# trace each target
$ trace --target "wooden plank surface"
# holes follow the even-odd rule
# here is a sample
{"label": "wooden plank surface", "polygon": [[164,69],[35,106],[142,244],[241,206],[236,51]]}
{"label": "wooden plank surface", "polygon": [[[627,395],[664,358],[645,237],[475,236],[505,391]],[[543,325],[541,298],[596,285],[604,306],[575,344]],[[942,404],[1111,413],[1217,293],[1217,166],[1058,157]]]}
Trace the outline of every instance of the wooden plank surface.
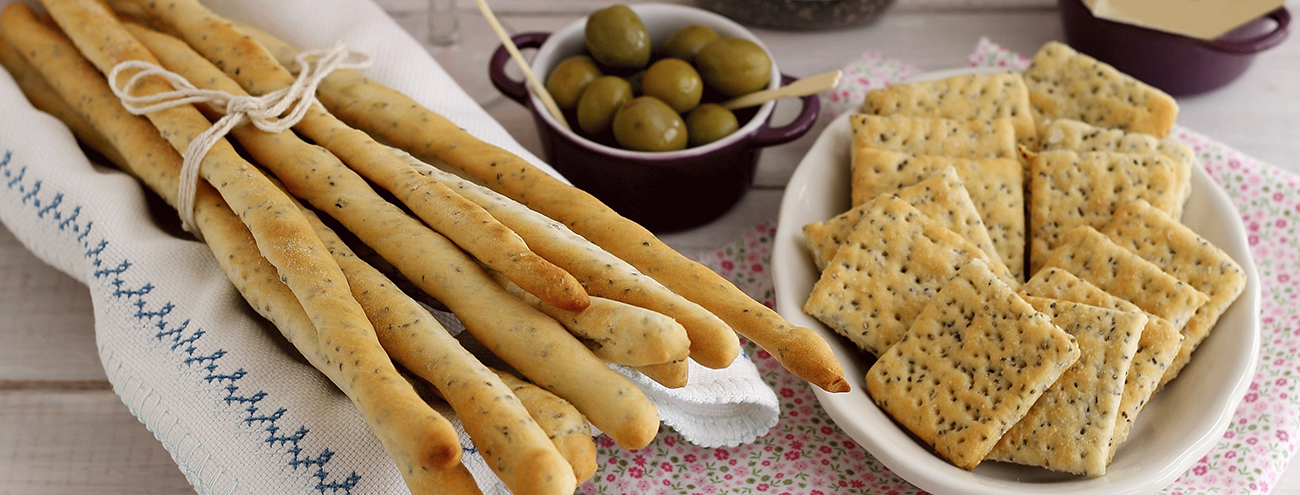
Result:
{"label": "wooden plank surface", "polygon": [[[109,389],[95,351],[93,309],[86,289],[70,277],[43,264],[0,227],[0,343],[0,450],[0,493],[33,494],[113,493],[118,494],[186,493],[193,491],[160,445]],[[866,51],[876,51],[933,70],[961,66],[980,35],[987,35],[1008,48],[1030,53],[1046,40],[1061,38],[1060,25],[1051,0],[902,0],[878,22],[865,28],[811,33],[758,30],[786,74],[809,75],[840,66]],[[1203,96],[1183,99],[1180,123],[1214,137],[1255,157],[1300,173],[1300,77],[1300,39],[1292,39],[1259,57],[1243,78],[1226,88]],[[525,146],[541,155],[531,118],[520,106],[497,93],[487,80],[487,59],[498,43],[466,0],[460,0],[461,43],[447,48],[429,48],[445,69]],[[764,152],[755,187],[732,212],[708,226],[664,237],[672,246],[689,251],[722,247],[754,224],[775,218],[785,182],[819,129],[807,137]],[[553,31],[609,1],[603,0],[555,1],[501,0],[492,2],[511,32]],[[386,0],[399,23],[418,37],[424,35],[423,0]],[[1300,495],[1300,467],[1293,465],[1273,491],[1281,495]],[[783,103],[780,115],[790,115],[795,108]],[[1287,3],[1296,12],[1300,0]]]}

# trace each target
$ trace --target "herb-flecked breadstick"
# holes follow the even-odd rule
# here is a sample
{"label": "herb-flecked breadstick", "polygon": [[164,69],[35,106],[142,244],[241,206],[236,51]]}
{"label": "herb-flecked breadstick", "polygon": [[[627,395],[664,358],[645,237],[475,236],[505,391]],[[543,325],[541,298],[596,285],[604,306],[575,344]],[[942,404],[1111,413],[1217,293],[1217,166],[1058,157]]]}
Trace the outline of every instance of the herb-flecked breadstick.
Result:
{"label": "herb-flecked breadstick", "polygon": [[689,376],[689,365],[686,359],[676,361],[642,366],[636,366],[632,368],[635,369],[656,382],[668,388],[680,388],[686,386]]}
{"label": "herb-flecked breadstick", "polygon": [[[357,72],[345,69],[334,72],[321,83],[318,98],[330,111],[353,126],[372,132],[389,142],[420,157],[436,159],[484,183],[492,189],[558,221],[649,275],[675,292],[713,312],[735,330],[764,348],[794,374],[828,391],[841,392],[850,390],[828,344],[812,330],[795,326],[706,267],[679,254],[636,223],[621,216],[590,195],[564,183],[509,152],[477,139],[449,120],[396,91],[375,82]],[[282,42],[270,51],[278,55],[293,52]],[[274,43],[258,35],[263,44]]]}
{"label": "herb-flecked breadstick", "polygon": [[[312,364],[329,376],[335,368],[325,366],[325,359],[316,345],[315,330],[309,318],[290,290],[280,281],[275,269],[260,253],[251,234],[214,190],[204,184],[196,198],[196,221],[218,262],[236,287],[255,310],[274,324]],[[475,481],[463,464],[426,469],[402,470],[404,481],[413,494],[459,495],[473,495],[481,493]]]}
{"label": "herb-flecked breadstick", "polygon": [[[649,309],[672,317],[685,327],[691,340],[691,358],[702,365],[713,368],[721,368],[730,364],[739,351],[739,342],[731,328],[714,314],[670,290],[636,270],[633,266],[602,249],[563,225],[487,188],[475,185],[452,174],[440,171],[402,152],[394,152],[421,173],[450,187],[487,210],[496,218],[522,236],[534,251],[578,277],[590,294]],[[241,25],[240,29],[246,31],[287,66],[291,66],[298,50],[255,28]],[[365,78],[354,72],[346,71],[347,77]]]}
{"label": "herb-flecked breadstick", "polygon": [[[375,338],[372,327],[347,289],[340,270],[313,232],[303,219],[282,196],[276,201],[279,191],[246,162],[240,164],[229,144],[204,160],[205,176],[228,191],[223,197],[251,228],[260,249],[291,288],[313,321],[325,366],[338,370],[330,375],[348,392],[397,464],[405,471],[431,470],[457,462],[460,454],[459,444],[449,424],[418,397],[398,375]],[[37,48],[20,50],[57,90],[111,142],[129,141],[141,133],[156,137],[159,131],[148,127],[133,132],[118,124],[124,119],[107,117],[104,113],[124,112],[102,78],[77,55],[78,50],[51,29],[39,23],[29,9],[8,8],[3,19],[6,40],[20,47],[16,41],[51,42]],[[86,49],[103,65],[111,66],[117,60],[149,57],[147,53],[123,32],[109,13],[95,2],[50,1],[47,6],[53,16],[86,42]],[[166,198],[174,198],[176,171],[156,159],[164,151],[153,142],[141,148],[137,142],[115,147],[124,156],[134,156],[128,150],[142,152],[150,167],[169,169],[139,174],[148,184],[165,186],[159,192]],[[152,114],[164,129],[163,136],[187,142],[190,132],[208,122],[190,106]],[[71,77],[68,69],[54,67],[69,63],[82,73]],[[256,181],[259,177],[269,189],[257,189]],[[152,182],[148,179],[171,179],[164,182]],[[133,117],[133,122],[147,122]]]}
{"label": "herb-flecked breadstick", "polygon": [[[375,193],[364,180],[325,150],[305,143],[290,131],[273,134],[261,131],[250,125],[243,125],[234,130],[236,137],[255,158],[281,178],[293,194],[310,202],[319,209],[331,215],[410,278],[426,276],[439,270],[429,265],[440,263],[438,256],[410,256],[413,246],[436,242],[440,235]],[[158,57],[168,69],[180,74],[201,88],[223,91],[238,95],[245,94],[240,86],[178,39],[129,23],[127,28]],[[417,357],[397,355],[379,327],[380,342],[398,362],[440,387],[439,381],[418,372],[419,363],[406,361]],[[467,429],[478,443],[483,442],[473,429],[474,416],[461,415]],[[517,485],[507,482],[508,486],[527,486],[534,490],[543,488],[543,484],[526,481]],[[322,233],[314,221],[321,238],[330,246],[332,233]],[[487,456],[497,454],[487,444],[482,452]],[[454,408],[458,403],[455,396],[450,401]],[[340,250],[330,247],[338,259]],[[489,421],[505,426],[506,421]]]}
{"label": "herb-flecked breadstick", "polygon": [[[530,250],[524,240],[477,205],[445,187],[414,172],[368,135],[341,122],[318,105],[313,105],[295,129],[335,155],[355,171],[389,192],[432,228],[450,239],[489,267],[504,274],[521,287],[556,307],[579,311],[588,304],[588,295],[573,276]],[[140,3],[151,14],[156,15],[184,36],[189,43],[253,95],[261,95],[293,85],[294,77],[255,42],[195,1],[176,1]]]}
{"label": "herb-flecked breadstick", "polygon": [[515,394],[549,437],[560,452],[570,463],[578,483],[582,483],[593,475],[596,469],[596,450],[589,423],[584,416],[565,400],[509,373],[497,370],[496,372],[502,380]]}
{"label": "herb-flecked breadstick", "polygon": [[[398,464],[407,482],[415,493],[433,493],[419,490],[421,486],[475,486],[454,482],[459,464],[448,468],[438,465],[417,466],[411,462],[420,451],[405,453],[396,449],[412,447],[411,443],[395,440],[402,436],[416,436],[415,449],[429,448],[417,440],[438,439],[422,430],[393,431],[404,426],[403,422],[385,420],[412,414],[402,411],[403,407],[414,407],[416,415],[431,413],[430,428],[451,427],[422,401],[410,405],[401,395],[377,404],[362,404],[343,370],[330,364],[320,345],[314,325],[300,303],[281,281],[277,270],[264,259],[251,234],[219,196],[206,182],[201,182],[196,197],[196,221],[215,256],[234,284],[257,311],[271,320],[313,365],[319,369],[352,399],[385,448]],[[23,52],[33,58],[33,63],[52,83],[66,102],[77,102],[76,111],[108,142],[113,144],[123,158],[121,165],[156,191],[169,203],[174,204],[180,157],[146,119],[128,114],[117,101],[102,77],[78,55],[70,41],[38,22],[24,4],[15,4],[6,9],[1,20],[6,41],[18,39]],[[452,447],[459,453],[458,443],[452,431]]]}
{"label": "herb-flecked breadstick", "polygon": [[344,242],[309,210],[303,209],[306,215],[347,276],[353,293],[366,311],[386,351],[399,363],[437,388],[440,394],[453,408],[479,452],[493,471],[513,493],[570,495],[577,487],[570,465],[506,383],[461,346],[426,310],[399,289],[380,272],[356,256]]}
{"label": "herb-flecked breadstick", "polygon": [[[535,383],[570,401],[598,427],[625,447],[640,448],[653,439],[658,429],[657,411],[647,398],[628,381],[610,369],[556,322],[515,298],[493,281],[476,262],[446,238],[432,235],[425,243],[409,246],[406,257],[428,257],[434,260],[430,272],[414,277],[407,273],[408,279],[442,302],[461,319],[471,334]],[[225,45],[211,45],[212,49],[229,53],[232,47],[246,47],[248,41],[227,24],[208,13],[201,5],[173,3],[174,12],[183,18],[198,17],[204,20],[192,29],[178,28],[179,32],[193,31],[199,42],[208,43],[223,39],[221,35],[234,35]],[[244,66],[238,70],[232,69],[230,61],[224,70],[248,75],[256,71]]]}
{"label": "herb-flecked breadstick", "polygon": [[690,357],[706,367],[719,368],[729,365],[739,352],[739,340],[728,325],[711,312],[671,291],[626,262],[613,255],[557,222],[509,198],[424,162],[400,150],[394,150],[395,154],[420,173],[439,181],[482,206],[525,238],[533,249],[577,276],[591,294],[658,312],[674,319],[683,326],[690,340]]}
{"label": "herb-flecked breadstick", "polygon": [[642,366],[683,360],[687,357],[690,342],[683,327],[668,317],[659,313],[616,301],[594,296],[589,307],[577,313],[549,306],[493,272],[499,283],[517,297],[559,322],[573,334],[589,341],[594,345],[593,353],[611,363],[633,366]]}
{"label": "herb-flecked breadstick", "polygon": [[77,138],[102,155],[111,162],[119,165],[125,161],[111,145],[91,127],[89,122],[83,118],[56,93],[36,70],[7,42],[0,42],[0,64],[6,68],[29,101],[38,109],[55,117],[66,124]]}

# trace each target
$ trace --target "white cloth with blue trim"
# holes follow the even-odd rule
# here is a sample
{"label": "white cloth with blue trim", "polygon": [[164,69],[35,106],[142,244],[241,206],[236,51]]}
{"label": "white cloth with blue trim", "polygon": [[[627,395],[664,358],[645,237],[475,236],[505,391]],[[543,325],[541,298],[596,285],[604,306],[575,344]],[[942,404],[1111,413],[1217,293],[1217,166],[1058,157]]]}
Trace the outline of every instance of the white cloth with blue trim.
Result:
{"label": "white cloth with blue trim", "polygon": [[[386,494],[407,492],[399,474],[348,399],[292,350],[272,327],[249,310],[202,243],[177,237],[160,228],[139,185],[124,174],[89,162],[62,123],[31,108],[8,74],[0,73],[0,220],[34,254],[88,286],[93,298],[99,353],[114,391],[165,447],[200,494],[320,493],[325,494]],[[439,67],[426,51],[377,6],[365,0],[211,0],[205,3],[219,13],[263,28],[302,48],[328,47],[339,41],[375,60],[366,75],[402,91],[454,121],[473,134],[551,170],[522,148]],[[646,380],[638,382],[659,407],[661,418],[689,441],[710,447],[750,442],[775,425],[779,412],[776,398],[748,359],[742,358],[726,370],[709,370],[693,365],[690,385],[671,391]],[[506,493],[461,431],[466,463],[486,493]]]}

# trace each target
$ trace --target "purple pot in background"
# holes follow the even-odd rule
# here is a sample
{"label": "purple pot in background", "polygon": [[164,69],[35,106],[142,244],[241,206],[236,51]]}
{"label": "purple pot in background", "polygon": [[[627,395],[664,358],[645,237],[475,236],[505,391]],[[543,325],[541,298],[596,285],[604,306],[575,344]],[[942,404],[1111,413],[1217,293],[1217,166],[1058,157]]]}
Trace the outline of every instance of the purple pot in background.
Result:
{"label": "purple pot in background", "polygon": [[[570,181],[622,215],[657,233],[679,231],[710,223],[731,209],[749,190],[762,148],[790,142],[809,132],[819,115],[820,104],[816,95],[801,97],[799,114],[787,124],[773,127],[771,120],[776,101],[736,112],[741,128],[725,138],[706,145],[668,152],[643,152],[620,149],[587,138],[561,126],[522,81],[512,79],[505,71],[511,56],[500,46],[489,61],[489,76],[496,89],[529,109],[536,123],[546,161]],[[745,38],[763,46],[760,39],[741,25],[718,14],[693,7],[669,4],[640,3],[630,5],[647,27],[652,43],[660,44],[682,26],[694,23],[709,26],[723,36]],[[537,48],[530,68],[542,79],[565,57],[585,51],[585,17],[551,33],[522,33],[511,39],[521,49]],[[781,74],[774,61],[769,88],[791,83],[794,78]]]}
{"label": "purple pot in background", "polygon": [[1089,55],[1174,96],[1189,96],[1219,88],[1234,80],[1248,68],[1256,54],[1280,44],[1289,34],[1290,15],[1285,7],[1281,7],[1213,40],[1203,40],[1098,18],[1079,0],[1059,0],[1067,44],[1079,51]]}

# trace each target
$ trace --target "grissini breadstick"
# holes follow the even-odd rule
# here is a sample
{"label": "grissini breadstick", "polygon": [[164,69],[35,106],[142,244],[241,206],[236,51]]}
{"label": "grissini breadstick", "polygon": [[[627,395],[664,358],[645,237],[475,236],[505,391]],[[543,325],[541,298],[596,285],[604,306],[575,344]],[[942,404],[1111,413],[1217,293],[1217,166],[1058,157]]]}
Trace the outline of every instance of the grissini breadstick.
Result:
{"label": "grissini breadstick", "polygon": [[591,477],[596,469],[596,449],[588,421],[567,401],[509,373],[497,370],[496,372],[504,383],[510,388],[549,437],[562,455],[569,461],[577,481],[581,483]]}
{"label": "grissini breadstick", "polygon": [[442,183],[482,206],[494,216],[523,236],[535,251],[578,276],[591,294],[655,311],[673,318],[684,327],[690,340],[690,356],[705,367],[718,368],[728,366],[739,352],[739,340],[726,323],[702,307],[672,292],[653,279],[642,274],[634,267],[570,230],[566,226],[497,193],[424,162],[401,150],[394,150],[395,154],[418,172]]}
{"label": "grissini breadstick", "polygon": [[304,208],[304,212],[347,276],[353,293],[373,323],[380,341],[393,359],[437,388],[441,396],[451,405],[488,465],[513,493],[569,495],[577,488],[570,464],[512,391],[500,378],[461,346],[431,315],[374,268],[358,258],[342,240],[310,211]]}
{"label": "grissini breadstick", "polygon": [[[610,369],[555,321],[515,298],[493,281],[474,260],[445,238],[433,235],[424,244],[410,247],[405,256],[434,258],[430,272],[407,278],[443,303],[457,315],[475,337],[535,383],[570,401],[599,428],[625,447],[640,448],[653,439],[658,429],[658,417],[654,406],[634,385]],[[200,17],[212,21],[212,26],[203,21],[199,37],[208,42],[218,40],[225,29],[233,29],[218,19],[199,12]],[[177,5],[177,10],[203,9],[202,5]],[[223,41],[229,46],[240,46],[239,39]],[[254,72],[249,69],[240,71],[244,76]],[[243,39],[237,31],[230,34]]]}
{"label": "grissini breadstick", "polygon": [[641,366],[634,366],[633,368],[660,384],[668,388],[680,388],[686,386],[689,376],[689,367],[687,359],[682,359],[677,361]]}
{"label": "grissini breadstick", "polygon": [[[704,366],[718,368],[728,366],[739,352],[739,342],[729,326],[715,315],[669,290],[651,278],[637,272],[635,268],[576,234],[563,225],[488,189],[431,166],[399,150],[393,150],[395,154],[424,175],[440,182],[489,211],[493,216],[523,237],[533,251],[578,277],[590,294],[649,309],[672,317],[686,328],[691,341],[691,357]],[[292,65],[298,51],[270,35],[249,26],[238,24],[238,28],[250,34],[278,58]]]}
{"label": "grissini breadstick", "polygon": [[[573,276],[530,250],[524,240],[477,205],[445,187],[414,172],[365,133],[344,124],[316,104],[294,128],[331,152],[359,174],[389,192],[432,228],[453,241],[489,267],[504,274],[518,285],[554,306],[579,311],[588,304],[588,294]],[[173,0],[137,4],[182,34],[194,49],[211,60],[252,95],[261,95],[293,85],[294,77],[259,46],[196,1]]]}
{"label": "grissini breadstick", "polygon": [[[350,378],[351,368],[346,371],[330,363],[317,337],[316,329],[301,304],[280,280],[277,270],[263,258],[252,236],[215,191],[205,183],[200,183],[197,196],[199,227],[208,231],[209,245],[235,285],[248,297],[254,308],[271,319],[306,357],[352,399],[389,454],[398,464],[412,489],[453,481],[455,474],[445,474],[442,464],[414,464],[430,446],[424,440],[439,440],[444,437],[426,433],[424,429],[401,431],[393,429],[407,426],[400,418],[411,415],[401,410],[409,406],[417,409],[416,415],[424,415],[423,408],[436,415],[426,404],[410,405],[401,395],[379,403],[363,404],[354,389],[359,383]],[[12,4],[0,17],[5,41],[19,47],[65,102],[76,102],[75,109],[124,159],[121,165],[156,191],[169,203],[174,204],[180,157],[145,118],[130,115],[121,107],[103,79],[77,52],[72,43],[57,32],[38,22],[24,4]],[[254,280],[259,277],[272,282],[279,295],[276,301],[264,297],[268,290]],[[213,211],[225,211],[224,230],[213,227]],[[240,245],[228,244],[223,232],[242,231]],[[452,431],[450,447],[459,455],[459,444]],[[417,437],[415,442],[396,440],[400,436]],[[244,253],[242,262],[231,256],[237,251]],[[414,452],[404,453],[399,448],[416,448]],[[429,423],[437,428],[438,422],[430,419]],[[450,427],[440,415],[441,424]],[[250,298],[250,291],[259,295]],[[235,273],[232,266],[243,271]]]}
{"label": "grissini breadstick", "polygon": [[559,322],[574,335],[594,343],[593,353],[611,363],[633,366],[641,366],[683,360],[687,357],[690,342],[683,327],[667,316],[648,310],[616,301],[599,297],[592,297],[591,305],[578,313],[549,306],[493,272],[493,277],[512,294]]}
{"label": "grissini breadstick", "polygon": [[[277,327],[314,366],[323,371],[335,369],[325,365],[325,360],[316,343],[315,330],[309,318],[290,290],[279,279],[273,266],[262,257],[251,234],[215,192],[205,185],[206,193],[202,191],[196,196],[196,221],[219,264],[250,305]],[[401,470],[405,482],[413,494],[426,495],[473,495],[481,493],[475,480],[462,463],[425,469]]]}
{"label": "grissini breadstick", "polygon": [[[235,136],[256,159],[282,179],[290,191],[332,216],[409,277],[417,277],[438,271],[430,265],[440,263],[437,256],[411,256],[414,247],[436,242],[441,236],[374,192],[364,180],[326,151],[301,141],[293,132],[267,133],[247,124],[234,128]],[[127,29],[152,51],[166,67],[203,88],[239,95],[245,94],[240,86],[183,42],[175,38],[128,22]],[[512,423],[502,412],[489,419],[484,411],[461,411],[457,405],[473,405],[454,394],[448,399],[466,424],[466,429],[481,447],[485,457],[497,455],[487,434]],[[388,340],[376,321],[380,341],[394,359],[441,389],[444,384],[420,371],[424,365],[418,356],[407,353],[410,347],[432,349],[452,344],[461,349],[450,337],[423,345],[408,344],[400,348],[395,346],[402,340],[433,338],[412,333],[407,339]],[[332,231],[322,231],[323,225],[315,219],[312,223],[348,276],[354,293],[375,323],[375,316],[356,288],[359,266],[350,273],[347,264],[358,261],[349,249],[345,256],[339,253],[346,248]],[[402,303],[412,322],[435,323],[430,317],[416,318],[423,310],[407,298]],[[515,484],[507,480],[507,486],[539,490],[546,486],[539,481],[525,480]],[[520,426],[512,438],[526,445],[527,431]],[[475,360],[454,367],[477,365],[484,374],[488,370]],[[367,279],[379,273],[366,264]],[[457,380],[479,386],[484,380]],[[488,423],[474,424],[476,418],[483,418]],[[491,404],[489,400],[483,399],[480,404]],[[497,467],[492,458],[488,464]],[[529,472],[544,472],[540,468]]]}
{"label": "grissini breadstick", "polygon": [[55,92],[44,79],[8,42],[0,42],[0,64],[7,69],[33,106],[55,117],[66,124],[78,139],[113,163],[119,165],[125,161],[111,145],[90,126],[89,122],[84,119]]}
{"label": "grissini breadstick", "polygon": [[[320,101],[338,117],[420,157],[437,159],[515,200],[558,221],[662,283],[675,292],[713,312],[737,331],[767,350],[791,372],[828,391],[843,392],[850,388],[827,343],[811,329],[795,326],[712,271],[674,251],[641,226],[621,216],[590,195],[560,181],[513,154],[475,138],[450,121],[396,91],[374,82],[354,70],[340,70],[325,79],[318,94]],[[292,50],[282,43],[271,51],[281,55]],[[259,37],[263,44],[272,42]]]}

